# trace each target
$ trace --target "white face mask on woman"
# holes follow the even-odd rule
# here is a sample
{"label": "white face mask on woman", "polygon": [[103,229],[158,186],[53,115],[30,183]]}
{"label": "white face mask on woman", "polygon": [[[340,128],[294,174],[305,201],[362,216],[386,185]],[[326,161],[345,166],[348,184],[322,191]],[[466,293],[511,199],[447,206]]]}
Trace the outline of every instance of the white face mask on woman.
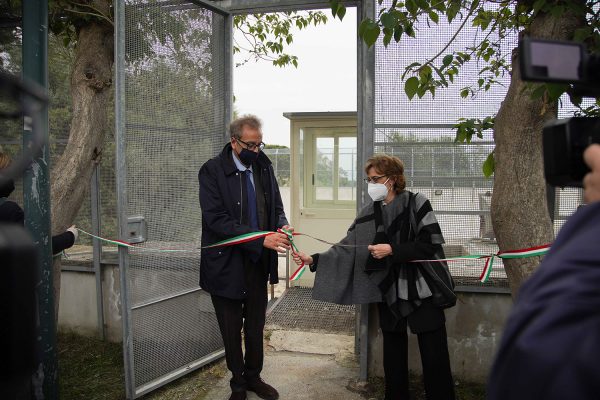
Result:
{"label": "white face mask on woman", "polygon": [[370,197],[371,197],[373,201],[382,201],[387,197],[388,191],[389,190],[385,184],[388,182],[389,178],[382,184],[380,183],[368,183],[368,193]]}

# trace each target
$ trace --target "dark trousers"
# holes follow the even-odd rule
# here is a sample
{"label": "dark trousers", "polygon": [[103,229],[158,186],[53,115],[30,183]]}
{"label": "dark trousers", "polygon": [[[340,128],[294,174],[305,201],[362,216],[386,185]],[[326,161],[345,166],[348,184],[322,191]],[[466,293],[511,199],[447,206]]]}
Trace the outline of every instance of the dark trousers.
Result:
{"label": "dark trousers", "polygon": [[[267,275],[261,263],[245,266],[246,275],[247,297],[241,300],[212,295],[211,298],[216,314],[224,344],[227,366],[233,375],[230,384],[232,391],[241,391],[246,390],[247,383],[259,379],[263,366],[264,355],[263,342],[263,333],[265,322],[267,300]],[[243,328],[244,333],[245,357],[242,351],[242,339],[241,332]]]}
{"label": "dark trousers", "polygon": [[[453,379],[451,373],[445,325],[442,323],[441,327],[428,331],[417,333],[422,365],[425,391],[427,400],[455,400]],[[388,330],[382,325],[383,340],[383,354],[385,381],[385,400],[409,400],[408,359],[408,338],[406,321],[397,324],[397,328]],[[388,307],[380,303],[379,307]]]}

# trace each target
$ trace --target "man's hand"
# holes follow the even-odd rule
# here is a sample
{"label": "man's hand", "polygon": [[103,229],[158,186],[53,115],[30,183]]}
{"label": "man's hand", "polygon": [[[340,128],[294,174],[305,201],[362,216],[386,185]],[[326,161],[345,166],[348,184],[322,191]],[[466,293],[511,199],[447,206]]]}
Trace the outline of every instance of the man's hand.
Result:
{"label": "man's hand", "polygon": [[266,248],[277,251],[279,253],[285,253],[290,247],[290,242],[286,234],[276,232],[269,235],[265,236],[263,246]]}
{"label": "man's hand", "polygon": [[392,249],[390,245],[388,244],[377,244],[375,245],[370,245],[369,244],[368,249],[372,256],[376,259],[380,259],[392,254]]}
{"label": "man's hand", "polygon": [[596,144],[592,144],[584,151],[584,160],[591,170],[584,178],[583,182],[584,188],[584,199],[586,203],[590,203],[600,201],[600,145]]}
{"label": "man's hand", "polygon": [[281,227],[281,229],[289,232],[292,233],[294,232],[294,228],[292,226],[288,225],[285,225]]}

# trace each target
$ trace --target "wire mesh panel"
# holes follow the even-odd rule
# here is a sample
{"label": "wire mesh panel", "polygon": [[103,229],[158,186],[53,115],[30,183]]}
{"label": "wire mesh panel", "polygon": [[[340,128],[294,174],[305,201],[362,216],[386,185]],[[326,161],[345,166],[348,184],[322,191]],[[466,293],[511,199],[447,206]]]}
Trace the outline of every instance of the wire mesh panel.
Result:
{"label": "wire mesh panel", "polygon": [[[475,144],[467,145],[454,145],[454,131],[451,127],[461,118],[482,118],[496,113],[505,94],[510,78],[506,76],[500,78],[505,87],[499,86],[475,97],[461,98],[460,89],[477,82],[479,67],[474,61],[465,65],[450,87],[437,91],[434,99],[430,94],[409,100],[404,91],[403,73],[405,67],[414,62],[423,62],[437,54],[457,31],[460,21],[450,23],[441,20],[434,30],[424,25],[418,29],[417,38],[404,37],[399,44],[391,43],[386,49],[381,41],[376,45],[374,153],[396,154],[404,162],[408,190],[423,193],[431,202],[440,223],[446,242],[445,250],[448,256],[458,256],[468,254],[490,254],[498,251],[491,223],[490,204],[493,182],[483,177],[481,166],[493,147],[493,140],[490,135]],[[451,272],[459,285],[480,285],[477,281],[483,265],[481,261],[461,261],[450,263]],[[477,40],[477,30],[465,27],[444,54],[467,47]],[[494,285],[507,286],[501,260],[496,260],[490,281]],[[516,37],[506,37],[502,51],[509,51],[516,43]]]}
{"label": "wire mesh panel", "polygon": [[209,361],[222,354],[222,343],[210,296],[199,288],[201,217],[198,199],[198,170],[203,163],[217,154],[223,145],[230,87],[228,56],[230,49],[225,49],[226,16],[205,9],[190,1],[127,0],[123,3],[120,32],[124,37],[124,63],[120,66],[121,86],[117,98],[118,110],[123,139],[119,141],[125,165],[123,188],[119,185],[127,216],[147,224],[147,240],[129,254],[122,266],[125,274],[124,305],[129,313],[125,325],[126,371],[129,375],[128,397],[137,397]]}
{"label": "wire mesh panel", "polygon": [[[437,90],[434,97],[429,94],[409,100],[404,91],[403,75],[406,67],[414,62],[423,63],[437,55],[458,31],[456,38],[441,54],[440,59],[455,50],[461,51],[482,39],[484,35],[467,23],[461,31],[459,19],[449,23],[440,17],[440,22],[431,30],[424,24],[415,28],[418,38],[403,37],[399,45],[393,42],[386,48],[379,40],[375,50],[375,81],[374,152],[396,155],[404,161],[408,190],[425,194],[430,200],[438,218],[447,244],[445,248],[448,257],[470,254],[495,254],[498,250],[491,222],[490,209],[493,181],[484,177],[482,171],[483,162],[494,147],[493,138],[490,133],[468,145],[454,144],[455,131],[452,126],[461,118],[481,118],[496,115],[511,80],[508,74],[495,78],[502,84],[463,99],[460,92],[467,86],[478,86],[479,72],[482,67],[474,60],[465,64],[449,87]],[[581,202],[581,191],[573,189],[556,190],[555,230],[559,230],[565,220]],[[459,285],[481,285],[478,280],[484,262],[467,260],[450,263],[451,272]],[[495,258],[490,279],[486,285],[508,287],[501,259]],[[508,54],[517,46],[517,34],[512,34],[503,38],[497,51]],[[384,1],[383,6],[389,6],[390,1]]]}

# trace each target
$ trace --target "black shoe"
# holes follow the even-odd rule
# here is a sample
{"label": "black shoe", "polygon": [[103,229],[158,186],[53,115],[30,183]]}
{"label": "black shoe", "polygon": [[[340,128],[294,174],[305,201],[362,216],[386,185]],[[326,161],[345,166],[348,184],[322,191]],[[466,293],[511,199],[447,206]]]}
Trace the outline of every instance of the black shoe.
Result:
{"label": "black shoe", "polygon": [[232,392],[231,397],[230,395],[229,400],[245,400],[247,399],[247,395],[246,391],[234,391],[236,392]]}
{"label": "black shoe", "polygon": [[266,383],[260,378],[258,380],[247,383],[247,390],[253,392],[262,399],[267,400],[276,400],[279,398],[279,394],[275,388]]}

